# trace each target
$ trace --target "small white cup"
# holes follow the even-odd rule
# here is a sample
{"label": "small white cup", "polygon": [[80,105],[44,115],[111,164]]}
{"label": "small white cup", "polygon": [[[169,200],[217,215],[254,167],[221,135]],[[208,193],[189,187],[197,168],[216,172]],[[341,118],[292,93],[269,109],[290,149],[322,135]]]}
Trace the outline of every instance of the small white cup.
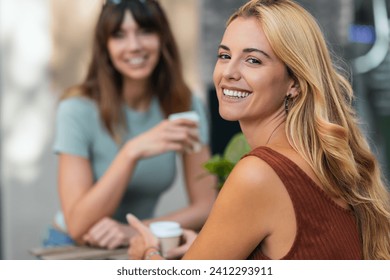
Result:
{"label": "small white cup", "polygon": [[[185,119],[193,121],[199,123],[200,119],[199,114],[195,111],[187,111],[185,112],[175,113],[168,116],[169,121],[170,120]],[[196,153],[200,151],[202,146],[200,142],[194,142],[193,145],[192,149],[188,152],[192,152]],[[199,129],[195,129],[196,132],[199,136]]]}
{"label": "small white cup", "polygon": [[159,239],[161,252],[163,257],[166,257],[167,252],[171,249],[179,246],[180,242],[181,234],[182,236],[183,231],[179,223],[170,221],[160,221],[158,222],[154,222],[149,225],[151,232]]}
{"label": "small white cup", "polygon": [[197,112],[195,111],[188,111],[184,112],[176,113],[169,115],[168,120],[184,119],[193,120],[191,121],[199,122],[200,118]]}

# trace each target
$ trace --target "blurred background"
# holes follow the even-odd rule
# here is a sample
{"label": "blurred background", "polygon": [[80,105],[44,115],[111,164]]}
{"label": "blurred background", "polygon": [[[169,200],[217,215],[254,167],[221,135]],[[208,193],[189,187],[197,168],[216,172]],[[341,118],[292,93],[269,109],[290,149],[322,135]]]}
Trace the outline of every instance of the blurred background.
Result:
{"label": "blurred background", "polygon": [[[104,0],[0,0],[0,207],[0,259],[33,259],[28,250],[39,246],[46,230],[59,206],[56,182],[56,159],[52,151],[54,120],[58,99],[66,87],[79,82],[83,79],[89,59],[92,31]],[[299,0],[318,20],[338,61],[349,69],[356,95],[356,106],[363,128],[380,160],[383,169],[389,179],[390,153],[390,77],[389,26],[390,0]],[[212,73],[220,40],[228,16],[246,0],[159,0],[167,12],[182,54],[186,80],[195,93],[200,96],[210,109],[211,125],[211,142],[213,153],[221,153],[230,137],[239,130],[238,124],[222,121],[218,114],[212,81]],[[156,214],[162,214],[187,204],[180,171],[173,186],[160,201]]]}

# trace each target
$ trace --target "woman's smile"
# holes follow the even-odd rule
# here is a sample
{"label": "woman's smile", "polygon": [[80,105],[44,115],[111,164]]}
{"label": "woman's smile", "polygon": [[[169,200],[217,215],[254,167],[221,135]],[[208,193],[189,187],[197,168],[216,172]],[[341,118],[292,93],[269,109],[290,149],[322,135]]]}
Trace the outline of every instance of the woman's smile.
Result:
{"label": "woman's smile", "polygon": [[245,91],[233,90],[227,89],[223,89],[223,91],[222,91],[224,96],[234,99],[242,99],[248,97],[251,93]]}

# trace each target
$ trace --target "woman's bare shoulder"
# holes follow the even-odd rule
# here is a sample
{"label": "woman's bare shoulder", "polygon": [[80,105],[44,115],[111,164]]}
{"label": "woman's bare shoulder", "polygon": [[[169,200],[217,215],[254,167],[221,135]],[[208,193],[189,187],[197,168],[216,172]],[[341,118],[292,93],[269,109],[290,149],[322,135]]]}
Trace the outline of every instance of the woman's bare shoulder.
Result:
{"label": "woman's bare shoulder", "polygon": [[237,188],[237,191],[243,192],[256,199],[258,199],[260,195],[262,198],[267,197],[271,197],[275,196],[277,190],[277,186],[284,187],[280,180],[278,176],[275,172],[270,165],[268,165],[265,161],[258,157],[249,155],[239,161],[234,168],[225,183],[224,187],[231,188]]}

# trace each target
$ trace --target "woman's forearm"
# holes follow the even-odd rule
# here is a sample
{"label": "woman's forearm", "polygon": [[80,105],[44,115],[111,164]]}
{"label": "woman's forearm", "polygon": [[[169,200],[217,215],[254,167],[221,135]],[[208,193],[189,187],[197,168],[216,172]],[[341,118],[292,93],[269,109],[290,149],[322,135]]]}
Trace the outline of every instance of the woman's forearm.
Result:
{"label": "woman's forearm", "polygon": [[73,238],[78,239],[87,232],[89,228],[101,219],[105,217],[110,216],[115,212],[121,201],[130,179],[133,173],[137,160],[129,155],[128,151],[124,147],[118,154],[108,169],[98,182],[87,190],[75,204],[69,212],[66,218],[69,232]]}

